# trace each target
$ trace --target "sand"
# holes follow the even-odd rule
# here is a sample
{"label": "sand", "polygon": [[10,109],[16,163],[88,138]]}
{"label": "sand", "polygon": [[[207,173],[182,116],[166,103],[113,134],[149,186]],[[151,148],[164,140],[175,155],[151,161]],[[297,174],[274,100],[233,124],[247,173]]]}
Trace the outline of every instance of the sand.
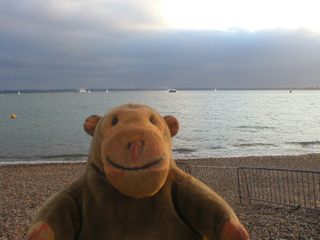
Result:
{"label": "sand", "polygon": [[[0,165],[0,240],[23,239],[36,212],[46,199],[54,193],[65,186],[75,178],[85,171],[85,163],[50,163],[52,164],[20,165]],[[237,198],[232,197],[234,193],[223,192],[223,196],[234,209],[238,216],[249,232],[252,239],[319,239],[320,233],[320,211],[301,209],[296,210],[292,207],[261,202],[243,203],[241,205]],[[245,157],[241,158],[217,158],[199,159],[177,160],[193,166],[240,167],[238,166],[263,167],[320,171],[320,154],[308,154],[310,155],[292,156]]]}

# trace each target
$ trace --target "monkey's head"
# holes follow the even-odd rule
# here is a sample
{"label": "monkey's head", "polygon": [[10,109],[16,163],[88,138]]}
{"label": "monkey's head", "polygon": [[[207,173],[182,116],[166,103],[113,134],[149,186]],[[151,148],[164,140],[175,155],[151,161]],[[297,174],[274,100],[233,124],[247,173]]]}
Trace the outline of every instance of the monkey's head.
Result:
{"label": "monkey's head", "polygon": [[172,148],[172,137],[177,134],[179,127],[179,123],[177,119],[171,116],[162,117],[159,113],[147,106],[138,104],[131,103],[122,105],[111,110],[103,116],[95,115],[88,117],[84,124],[84,128],[89,135],[93,136],[93,140],[90,153],[89,160],[94,162],[104,173],[113,186],[122,193],[135,198],[139,198],[151,196],[158,192],[164,184],[167,178],[170,166],[173,161],[171,154]]}

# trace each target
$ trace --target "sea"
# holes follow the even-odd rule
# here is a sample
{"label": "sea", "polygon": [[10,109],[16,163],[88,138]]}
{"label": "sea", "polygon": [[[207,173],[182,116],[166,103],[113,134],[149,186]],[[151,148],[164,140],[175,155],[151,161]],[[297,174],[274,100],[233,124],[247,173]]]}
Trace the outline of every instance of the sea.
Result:
{"label": "sea", "polygon": [[[83,130],[83,124],[86,118],[93,114],[105,114],[108,110],[124,103],[133,102],[147,105],[158,111],[162,116],[173,115],[180,121],[180,131],[173,139],[173,158],[180,159],[222,157],[264,156],[275,155],[294,155],[320,153],[320,91],[313,90],[296,90],[291,93],[287,90],[220,90],[216,91],[180,91],[176,93],[169,93],[165,91],[112,91],[108,94],[99,91],[86,94],[69,92],[65,93],[40,93],[0,94],[0,164],[36,163],[51,162],[82,162],[87,160],[91,139]],[[11,114],[15,114],[16,118],[11,118]]]}

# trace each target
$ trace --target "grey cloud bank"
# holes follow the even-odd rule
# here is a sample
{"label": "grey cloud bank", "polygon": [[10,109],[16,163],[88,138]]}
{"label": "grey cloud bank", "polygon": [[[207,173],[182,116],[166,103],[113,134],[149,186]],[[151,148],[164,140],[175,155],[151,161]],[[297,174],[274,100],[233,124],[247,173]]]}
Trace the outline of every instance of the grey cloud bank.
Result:
{"label": "grey cloud bank", "polygon": [[258,88],[291,87],[319,87],[320,65],[320,34],[303,29],[298,30],[276,29],[250,32],[242,29],[235,29],[227,31],[203,30],[185,30],[169,29],[165,22],[157,12],[156,6],[151,6],[150,1],[117,1],[21,1],[2,1],[0,29],[0,90],[19,89],[55,89],[84,87],[89,88],[165,88],[169,87],[206,88]]}

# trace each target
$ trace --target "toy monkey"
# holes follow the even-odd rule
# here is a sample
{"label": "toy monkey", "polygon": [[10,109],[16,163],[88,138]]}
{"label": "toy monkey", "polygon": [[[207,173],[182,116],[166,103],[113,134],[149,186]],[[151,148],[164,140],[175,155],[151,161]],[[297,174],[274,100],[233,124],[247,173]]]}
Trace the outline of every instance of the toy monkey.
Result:
{"label": "toy monkey", "polygon": [[130,103],[116,107],[103,116],[94,115],[88,118],[84,124],[85,131],[93,137],[85,173],[68,186],[51,197],[39,210],[26,237],[27,240],[127,240],[212,240],[216,239],[231,240],[246,240],[250,238],[248,234],[229,205],[218,195],[203,183],[184,172],[177,167],[172,157],[172,137],[176,135],[179,129],[179,121],[172,116],[162,117],[154,110],[144,105]]}

